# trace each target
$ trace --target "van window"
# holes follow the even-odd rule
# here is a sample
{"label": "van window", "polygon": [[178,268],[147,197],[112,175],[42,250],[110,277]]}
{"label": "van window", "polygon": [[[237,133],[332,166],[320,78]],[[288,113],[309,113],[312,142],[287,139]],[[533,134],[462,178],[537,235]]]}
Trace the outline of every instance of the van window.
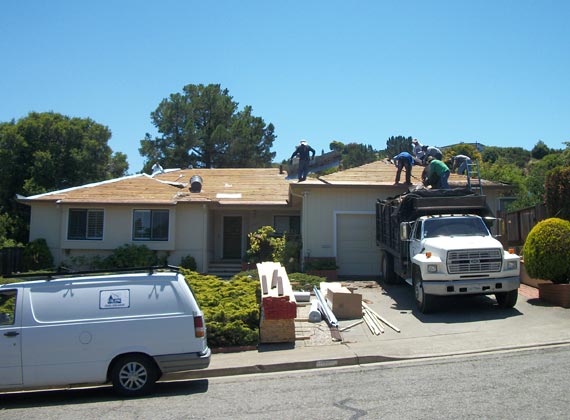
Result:
{"label": "van window", "polygon": [[176,290],[170,281],[149,278],[145,280],[88,283],[79,281],[66,283],[50,283],[36,286],[30,290],[31,302],[34,316],[37,322],[46,323],[55,322],[104,319],[150,315],[169,315],[183,313],[182,302]]}
{"label": "van window", "polygon": [[0,326],[5,325],[13,325],[15,321],[15,314],[16,304],[17,290],[2,290],[0,293]]}

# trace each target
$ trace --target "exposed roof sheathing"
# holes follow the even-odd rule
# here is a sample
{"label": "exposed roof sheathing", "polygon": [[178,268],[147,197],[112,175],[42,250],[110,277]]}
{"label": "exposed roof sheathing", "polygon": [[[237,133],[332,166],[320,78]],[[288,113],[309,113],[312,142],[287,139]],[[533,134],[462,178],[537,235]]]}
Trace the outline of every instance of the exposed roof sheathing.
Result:
{"label": "exposed roof sheathing", "polygon": [[[248,168],[244,169],[191,169],[166,171],[153,177],[142,174],[53,192],[25,198],[21,198],[21,202],[40,201],[59,201],[63,203],[80,203],[119,204],[126,203],[175,204],[181,202],[214,202],[223,205],[241,204],[250,205],[283,205],[288,203],[290,182],[285,179],[286,173],[280,174],[278,168]],[[202,187],[200,192],[190,192],[190,179],[196,175],[202,179]]]}

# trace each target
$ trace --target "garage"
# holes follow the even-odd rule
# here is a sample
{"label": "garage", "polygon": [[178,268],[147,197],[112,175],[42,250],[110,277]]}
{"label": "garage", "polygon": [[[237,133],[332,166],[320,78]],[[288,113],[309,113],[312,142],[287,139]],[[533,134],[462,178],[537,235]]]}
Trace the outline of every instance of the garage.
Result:
{"label": "garage", "polygon": [[336,220],[337,224],[336,228],[337,236],[336,244],[337,248],[337,263],[339,267],[339,274],[345,276],[349,275],[354,276],[378,276],[380,272],[379,255],[379,251],[376,245],[375,236],[375,215],[367,213],[349,213],[343,214],[341,213],[336,215]]}

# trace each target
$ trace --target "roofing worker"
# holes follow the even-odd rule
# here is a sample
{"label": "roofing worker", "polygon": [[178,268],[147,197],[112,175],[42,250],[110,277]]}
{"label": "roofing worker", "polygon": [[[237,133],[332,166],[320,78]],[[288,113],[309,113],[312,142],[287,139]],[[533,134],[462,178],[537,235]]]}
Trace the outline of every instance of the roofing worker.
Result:
{"label": "roofing worker", "polygon": [[416,159],[416,164],[421,164],[424,160],[425,153],[423,150],[423,146],[415,137],[412,141],[412,152]]}
{"label": "roofing worker", "polygon": [[452,158],[452,171],[455,172],[457,171],[457,174],[462,175],[465,173],[469,174],[470,173],[466,170],[468,169],[468,165],[472,163],[471,157],[464,155],[459,154],[461,155],[457,155]]}
{"label": "roofing worker", "polygon": [[291,156],[289,162],[291,164],[295,156],[299,156],[298,182],[305,181],[308,174],[310,160],[314,158],[315,154],[315,150],[311,147],[305,139],[302,139],[296,149]]}
{"label": "roofing worker", "polygon": [[397,171],[395,180],[394,185],[399,184],[401,173],[403,168],[405,168],[406,176],[406,184],[411,186],[411,175],[412,167],[414,163],[414,157],[410,153],[406,152],[402,152],[392,158],[393,161],[397,168]]}
{"label": "roofing worker", "polygon": [[425,154],[423,158],[424,165],[426,162],[427,164],[427,158],[431,156],[438,160],[442,160],[443,156],[441,150],[436,147],[430,146],[422,146],[422,150],[423,150]]}
{"label": "roofing worker", "polygon": [[436,159],[431,156],[430,155],[427,159],[429,166],[427,179],[424,179],[424,185],[427,186],[431,185],[435,189],[449,189],[448,178],[449,180],[450,171],[446,164],[440,160]]}

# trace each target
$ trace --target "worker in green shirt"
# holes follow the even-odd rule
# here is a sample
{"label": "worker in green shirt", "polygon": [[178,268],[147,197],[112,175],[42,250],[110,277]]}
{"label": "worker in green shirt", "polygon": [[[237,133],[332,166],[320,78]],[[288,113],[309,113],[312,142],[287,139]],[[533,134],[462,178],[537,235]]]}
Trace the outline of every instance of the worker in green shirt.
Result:
{"label": "worker in green shirt", "polygon": [[423,181],[425,186],[431,186],[435,189],[449,189],[448,178],[449,180],[450,171],[446,164],[440,160],[434,158],[431,156],[427,158],[428,166],[427,177]]}

